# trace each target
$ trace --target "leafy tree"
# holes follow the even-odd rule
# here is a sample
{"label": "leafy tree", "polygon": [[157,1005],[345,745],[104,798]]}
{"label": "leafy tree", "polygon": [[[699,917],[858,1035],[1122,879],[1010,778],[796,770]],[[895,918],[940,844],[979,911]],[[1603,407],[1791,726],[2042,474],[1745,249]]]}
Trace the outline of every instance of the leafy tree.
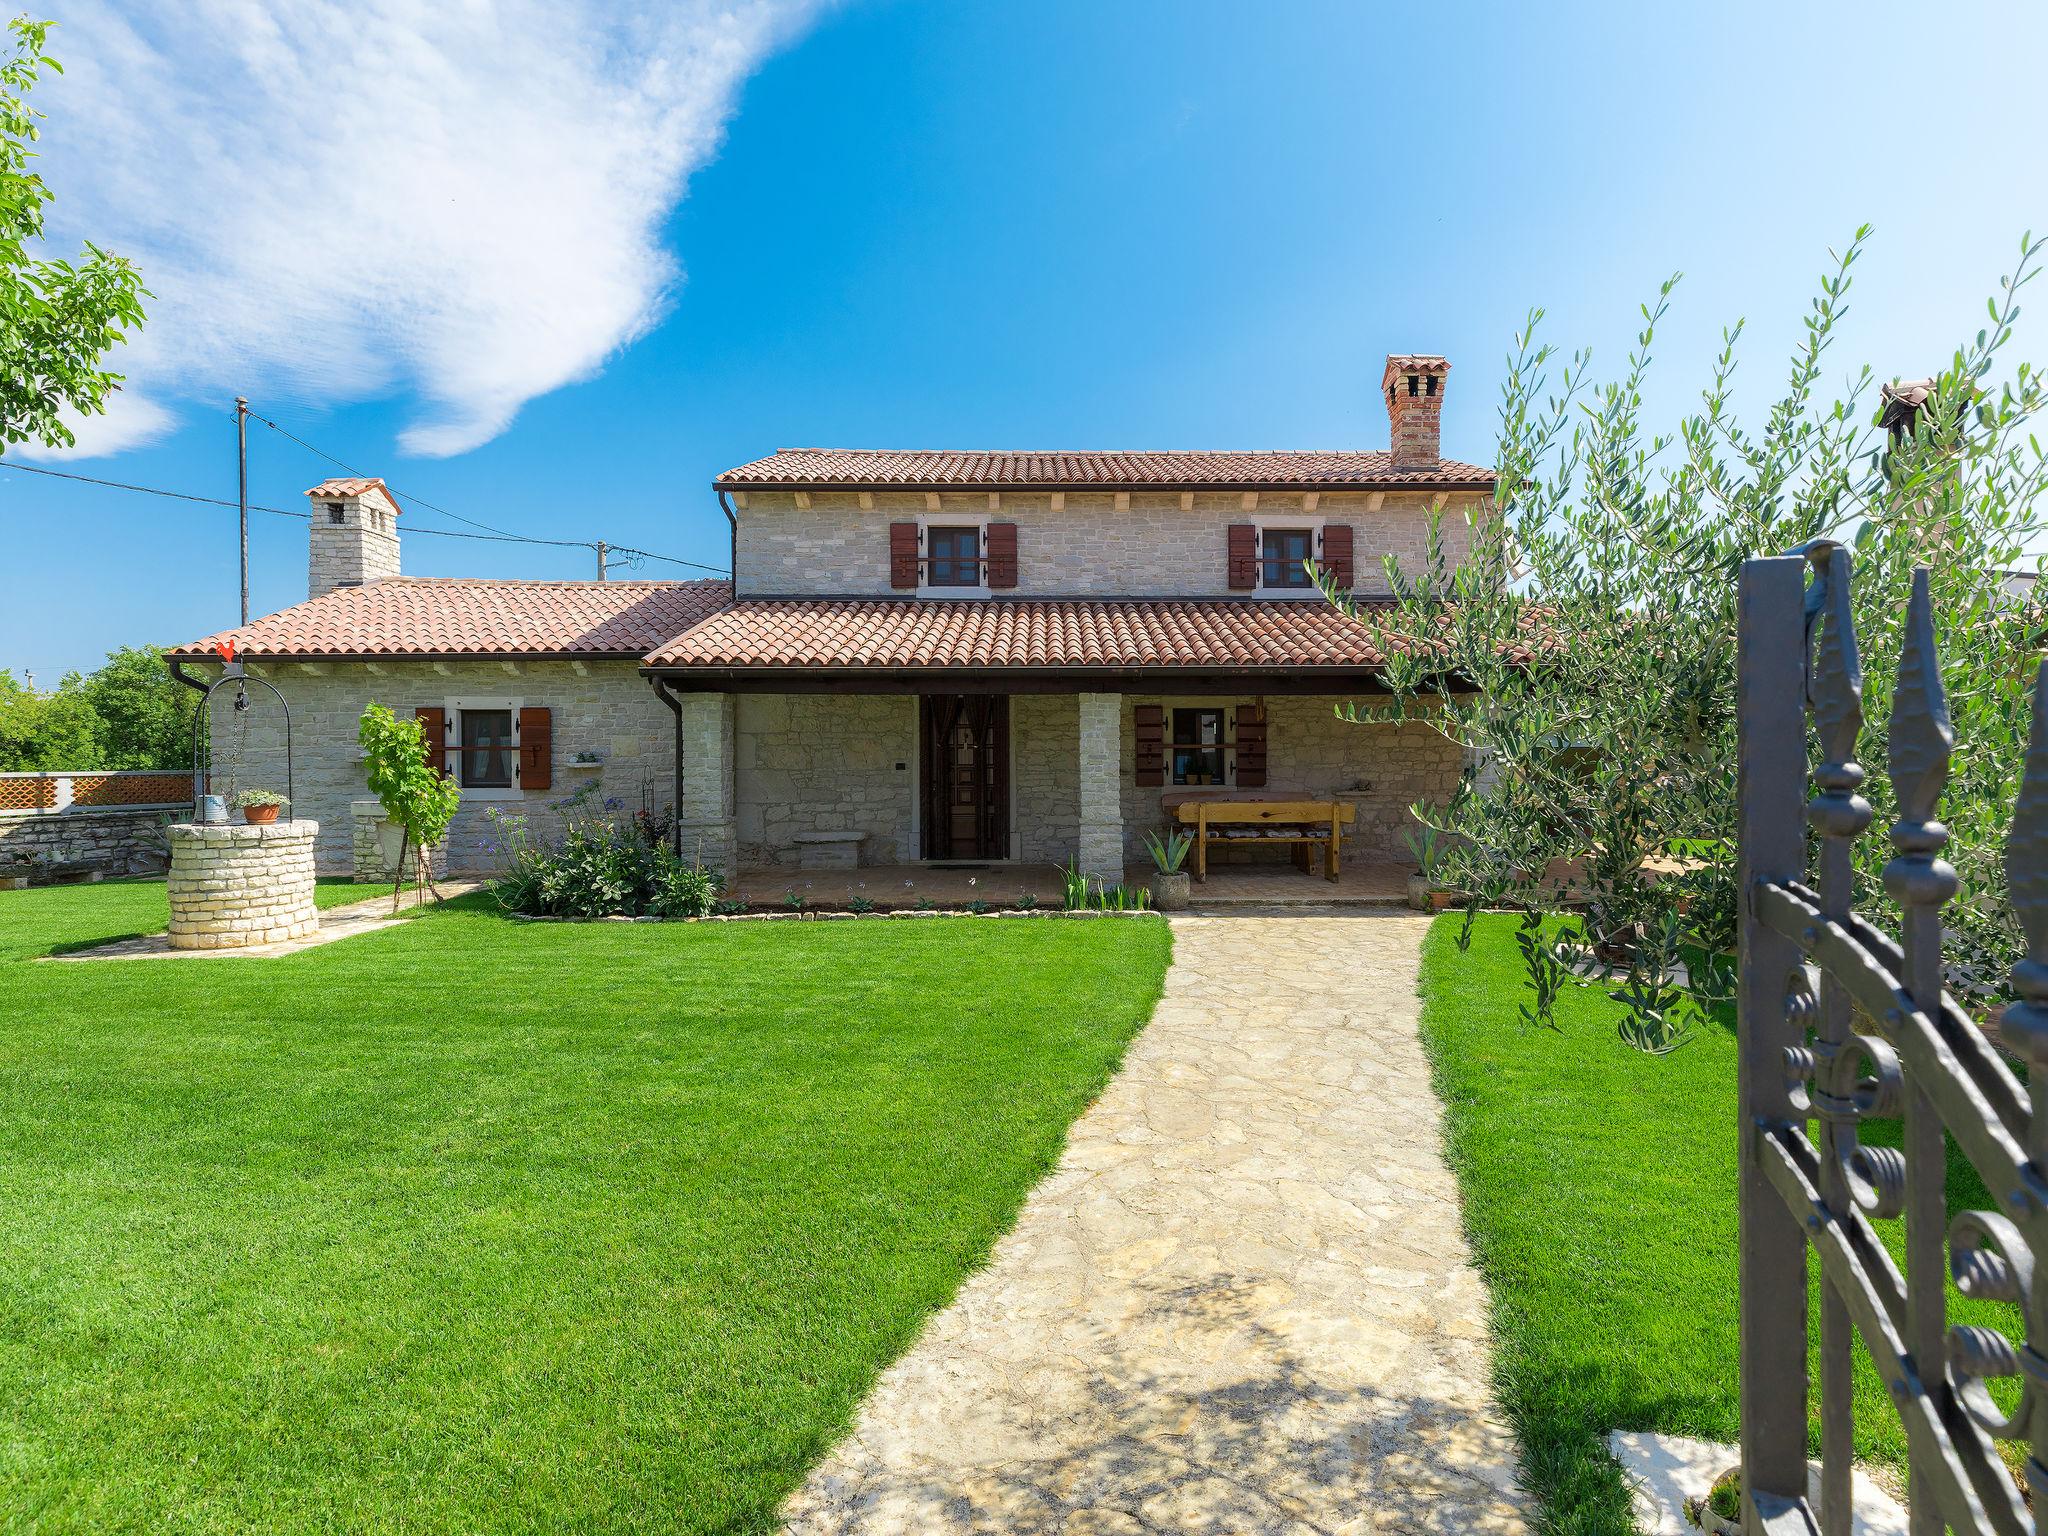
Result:
{"label": "leafy tree", "polygon": [[65,771],[100,767],[100,724],[87,701],[74,689],[42,694],[28,688],[7,671],[0,668],[0,771]]}
{"label": "leafy tree", "polygon": [[[1928,564],[1957,750],[1943,808],[1962,891],[1950,907],[1950,985],[1979,999],[1998,994],[2020,949],[2002,870],[2002,846],[2023,763],[2032,659],[2048,612],[2021,570],[2038,573],[2048,463],[2026,428],[2043,403],[2042,373],[2022,362],[1991,383],[2018,316],[2017,294],[2038,272],[2043,243],[2024,239],[2017,268],[1990,302],[1990,324],[1957,349],[1916,410],[1877,390],[1866,367],[1832,400],[1821,389],[1822,366],[1869,232],[1865,228],[1823,277],[1784,388],[1758,426],[1740,425],[1731,406],[1740,324],[1729,330],[1699,408],[1669,434],[1651,434],[1640,417],[1654,340],[1677,280],[1663,285],[1618,382],[1589,389],[1589,354],[1561,359],[1534,339],[1540,310],[1517,338],[1502,396],[1496,509],[1473,527],[1471,556],[1454,567],[1443,555],[1439,508],[1421,574],[1388,565],[1391,611],[1357,607],[1324,584],[1327,594],[1380,634],[1395,718],[1426,718],[1468,749],[1468,768],[1449,806],[1414,808],[1436,880],[1467,895],[1468,915],[1484,903],[1535,912],[1583,904],[1584,927],[1563,942],[1630,971],[1619,993],[1634,1011],[1623,1035],[1650,1046],[1684,1038],[1661,976],[1674,950],[1718,957],[1732,942],[1734,919],[1736,574],[1743,559],[1837,540],[1852,554],[1865,683],[1862,755],[1875,820],[1856,848],[1860,903],[1878,910],[1895,804],[1885,773],[1885,730],[1913,567]],[[1529,962],[1539,988],[1555,978],[1541,954]]]}
{"label": "leafy tree", "polygon": [[44,69],[61,72],[61,66],[43,50],[51,23],[18,17],[9,24],[13,52],[0,61],[0,453],[8,443],[32,440],[48,446],[70,446],[76,439],[62,418],[66,410],[83,415],[101,413],[122,376],[99,367],[102,357],[144,320],[140,276],[130,262],[87,241],[80,261],[46,260],[30,255],[44,235],[46,208],[55,195],[32,169],[41,116],[25,100]]}
{"label": "leafy tree", "polygon": [[408,847],[417,848],[416,882],[434,890],[430,861],[432,848],[445,833],[459,804],[460,790],[455,778],[430,767],[423,731],[416,717],[399,717],[383,705],[372,703],[364,711],[359,722],[359,740],[364,752],[368,788],[377,795],[387,815],[404,829],[393,891],[393,910],[397,912],[403,885],[403,862]]}
{"label": "leafy tree", "polygon": [[89,675],[66,677],[63,689],[77,689],[99,721],[99,754],[94,766],[112,770],[192,767],[193,721],[200,695],[171,676],[163,661],[160,647],[124,647],[109,654],[104,665]]}
{"label": "leafy tree", "polygon": [[0,671],[0,771],[69,771],[190,768],[192,760],[192,722],[198,695],[171,677],[156,647],[125,647],[109,654],[105,664],[90,674],[68,673],[53,693],[33,692],[5,671]]}

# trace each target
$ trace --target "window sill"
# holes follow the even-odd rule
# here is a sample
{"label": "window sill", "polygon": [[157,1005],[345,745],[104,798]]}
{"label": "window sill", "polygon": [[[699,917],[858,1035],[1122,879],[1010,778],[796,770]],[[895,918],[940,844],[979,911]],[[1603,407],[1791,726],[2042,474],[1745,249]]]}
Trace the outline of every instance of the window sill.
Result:
{"label": "window sill", "polygon": [[495,802],[516,801],[524,799],[526,791],[517,786],[506,787],[494,786],[462,786],[462,801],[467,802]]}

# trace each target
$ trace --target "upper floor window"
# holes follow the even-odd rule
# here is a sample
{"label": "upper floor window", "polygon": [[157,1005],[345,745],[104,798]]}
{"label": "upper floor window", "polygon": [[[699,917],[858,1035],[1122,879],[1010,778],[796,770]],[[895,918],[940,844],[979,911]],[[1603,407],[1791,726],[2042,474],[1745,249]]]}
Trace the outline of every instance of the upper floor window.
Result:
{"label": "upper floor window", "polygon": [[929,587],[978,588],[983,586],[980,552],[981,529],[975,526],[955,527],[932,526],[927,529],[927,560],[926,583]]}
{"label": "upper floor window", "polygon": [[1260,529],[1260,585],[1269,589],[1304,589],[1313,585],[1306,569],[1306,562],[1314,555],[1314,530],[1307,528],[1266,528]]}

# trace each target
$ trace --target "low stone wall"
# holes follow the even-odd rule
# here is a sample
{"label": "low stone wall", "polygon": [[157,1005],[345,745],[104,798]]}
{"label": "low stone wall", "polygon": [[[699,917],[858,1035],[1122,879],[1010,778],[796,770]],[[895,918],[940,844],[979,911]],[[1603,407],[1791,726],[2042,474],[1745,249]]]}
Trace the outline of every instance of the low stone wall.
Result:
{"label": "low stone wall", "polygon": [[[403,879],[417,880],[418,848],[405,839],[402,827],[388,816],[379,800],[360,800],[351,802],[354,859],[353,878],[357,883],[390,883],[401,877],[397,865],[399,848],[404,847]],[[431,850],[430,871],[437,877],[447,874],[446,837]]]}
{"label": "low stone wall", "polygon": [[170,908],[169,943],[177,949],[231,949],[301,938],[317,930],[314,854],[320,824],[301,819],[263,824],[175,825],[167,829],[172,856],[168,884]]}
{"label": "low stone wall", "polygon": [[89,864],[111,875],[142,875],[160,873],[166,866],[166,852],[161,829],[167,818],[189,816],[190,806],[174,807],[80,807],[0,812],[0,865],[22,862],[38,864]]}

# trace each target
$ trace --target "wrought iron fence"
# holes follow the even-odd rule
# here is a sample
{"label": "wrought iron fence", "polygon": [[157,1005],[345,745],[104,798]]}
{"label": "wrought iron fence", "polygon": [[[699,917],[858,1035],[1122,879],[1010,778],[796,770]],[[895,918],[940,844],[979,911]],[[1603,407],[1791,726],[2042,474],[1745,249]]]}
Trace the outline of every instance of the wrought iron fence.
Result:
{"label": "wrought iron fence", "polygon": [[[1740,576],[1738,666],[1740,836],[1741,1408],[1745,1532],[1849,1536],[1852,1514],[1852,1354],[1860,1338],[1906,1430],[1911,1532],[2033,1533],[2036,1523],[1995,1442],[2014,1438],[2035,1447],[2048,1420],[2048,1266],[2036,1278],[2034,1255],[2048,1246],[2048,971],[2048,665],[2036,683],[2032,742],[2007,850],[2010,891],[2030,945],[2001,1029],[2033,1085],[2024,1088],[1980,1026],[1942,989],[1942,910],[1958,883],[1941,854],[1949,835],[1936,816],[1954,742],[1942,685],[1925,570],[1916,571],[1889,731],[1887,768],[1900,810],[1882,880],[1901,913],[1897,940],[1852,906],[1853,846],[1873,819],[1857,757],[1864,683],[1851,608],[1851,554],[1827,543],[1798,556],[1746,562]],[[1808,1253],[1820,1258],[1820,1486],[1817,1510],[1808,1496]],[[1945,1279],[1952,1273],[1961,1295],[2018,1303],[2027,1322],[2024,1345],[1991,1328],[1947,1326]],[[1947,1143],[1967,1154],[1999,1209],[1946,1215]],[[1863,1122],[1896,1116],[1903,1123],[1899,1148],[1864,1143]],[[1874,1224],[1903,1220],[1903,1276]],[[2025,1472],[2034,1501],[2048,1494],[2048,1468],[2033,1450]],[[2018,1406],[2003,1413],[1985,1383],[2018,1377]],[[1809,776],[1809,713],[1818,759]]]}

